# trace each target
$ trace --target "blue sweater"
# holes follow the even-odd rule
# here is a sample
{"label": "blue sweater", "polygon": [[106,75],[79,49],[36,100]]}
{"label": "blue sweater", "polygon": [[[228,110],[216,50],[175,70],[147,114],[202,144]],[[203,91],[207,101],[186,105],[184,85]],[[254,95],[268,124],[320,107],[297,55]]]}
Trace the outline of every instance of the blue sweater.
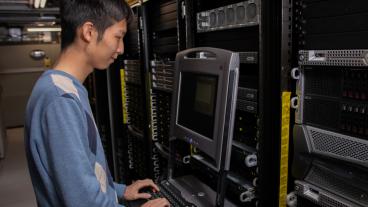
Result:
{"label": "blue sweater", "polygon": [[55,70],[47,70],[40,78],[34,87],[26,109],[25,140],[26,153],[31,177],[38,205],[44,207],[56,207],[60,206],[75,207],[105,207],[122,206],[117,203],[117,197],[121,198],[125,190],[125,185],[114,183],[108,168],[100,138],[89,104],[87,91],[81,83],[72,76],[64,72]]}

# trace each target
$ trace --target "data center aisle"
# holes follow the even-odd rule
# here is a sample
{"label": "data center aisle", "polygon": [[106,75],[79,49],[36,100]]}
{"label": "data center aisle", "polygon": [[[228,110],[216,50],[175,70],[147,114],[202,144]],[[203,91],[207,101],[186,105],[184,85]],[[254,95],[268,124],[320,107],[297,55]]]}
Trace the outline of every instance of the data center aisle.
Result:
{"label": "data center aisle", "polygon": [[36,202],[29,174],[25,155],[24,144],[24,129],[22,128],[13,129],[7,130],[7,151],[6,158],[0,161],[0,207],[37,207]]}

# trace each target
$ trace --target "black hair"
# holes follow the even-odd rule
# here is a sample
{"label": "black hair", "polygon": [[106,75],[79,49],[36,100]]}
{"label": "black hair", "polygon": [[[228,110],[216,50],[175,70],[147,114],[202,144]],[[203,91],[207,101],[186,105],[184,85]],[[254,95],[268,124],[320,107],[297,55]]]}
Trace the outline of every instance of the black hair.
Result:
{"label": "black hair", "polygon": [[124,19],[129,23],[133,15],[132,11],[128,4],[123,0],[60,0],[61,26],[62,30],[61,35],[61,47],[63,51],[65,49],[72,44],[75,38],[76,34],[77,28],[81,26],[86,22],[89,21],[93,23],[98,32],[98,39],[101,40],[104,33],[106,29],[115,23],[120,21]]}

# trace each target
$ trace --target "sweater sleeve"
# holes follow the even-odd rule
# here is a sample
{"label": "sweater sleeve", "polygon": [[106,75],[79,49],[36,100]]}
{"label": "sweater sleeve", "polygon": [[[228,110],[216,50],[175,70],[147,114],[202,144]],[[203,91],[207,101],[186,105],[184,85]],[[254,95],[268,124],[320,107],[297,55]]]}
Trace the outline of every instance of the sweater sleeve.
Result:
{"label": "sweater sleeve", "polygon": [[42,124],[44,136],[47,138],[45,145],[48,154],[49,174],[55,185],[56,190],[61,201],[66,206],[70,207],[74,206],[85,207],[121,207],[114,198],[103,191],[95,173],[95,167],[91,165],[88,156],[88,138],[85,114],[74,99],[65,97],[59,97],[48,105],[45,110],[43,116]]}
{"label": "sweater sleeve", "polygon": [[121,184],[114,182],[114,186],[118,197],[120,199],[122,199],[126,189],[126,185],[122,184]]}

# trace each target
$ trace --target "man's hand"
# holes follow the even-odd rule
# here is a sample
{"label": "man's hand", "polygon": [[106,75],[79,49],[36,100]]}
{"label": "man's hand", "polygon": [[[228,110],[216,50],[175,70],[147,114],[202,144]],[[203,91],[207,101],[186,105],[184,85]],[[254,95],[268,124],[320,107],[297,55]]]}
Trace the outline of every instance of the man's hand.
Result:
{"label": "man's hand", "polygon": [[[146,180],[139,180],[128,186],[126,188],[124,195],[123,195],[125,200],[126,200],[147,199],[151,197],[151,195],[147,193],[139,193],[139,190],[146,187],[151,187],[153,191],[159,191],[159,188],[155,185],[153,181],[149,179],[144,179]],[[152,205],[147,205],[150,206]],[[149,203],[148,201],[147,203]]]}
{"label": "man's hand", "polygon": [[170,207],[170,205],[168,201],[164,198],[160,198],[152,200],[151,200],[143,204],[141,207]]}

